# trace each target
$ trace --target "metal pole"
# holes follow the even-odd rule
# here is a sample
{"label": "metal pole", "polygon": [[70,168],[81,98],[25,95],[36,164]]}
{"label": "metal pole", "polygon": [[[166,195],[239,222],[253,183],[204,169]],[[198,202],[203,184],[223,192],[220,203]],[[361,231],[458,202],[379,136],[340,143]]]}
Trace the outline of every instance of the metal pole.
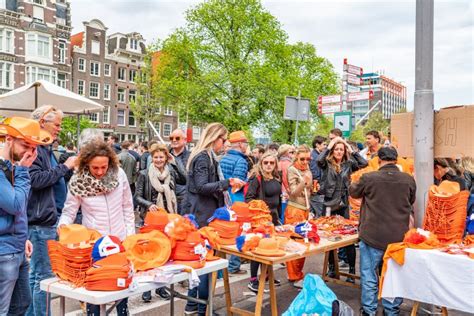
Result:
{"label": "metal pole", "polygon": [[360,120],[356,122],[355,127],[356,127],[371,114],[381,102],[381,100],[379,100]]}
{"label": "metal pole", "polygon": [[414,135],[413,140],[415,164],[415,178],[417,185],[417,189],[415,207],[415,223],[416,227],[420,227],[423,221],[429,186],[433,184],[434,134],[434,104],[433,81],[433,50],[434,16],[434,0],[416,0],[416,60],[414,106]]}
{"label": "metal pole", "polygon": [[297,146],[299,145],[298,141],[298,137],[299,117],[300,100],[301,98],[301,90],[298,90],[297,108],[296,115],[296,119],[295,134],[295,138],[294,142],[295,146]]}
{"label": "metal pole", "polygon": [[77,114],[77,118],[76,135],[77,138],[76,139],[77,149],[79,150],[80,132],[81,132],[80,129],[80,125],[81,115],[79,114]]}

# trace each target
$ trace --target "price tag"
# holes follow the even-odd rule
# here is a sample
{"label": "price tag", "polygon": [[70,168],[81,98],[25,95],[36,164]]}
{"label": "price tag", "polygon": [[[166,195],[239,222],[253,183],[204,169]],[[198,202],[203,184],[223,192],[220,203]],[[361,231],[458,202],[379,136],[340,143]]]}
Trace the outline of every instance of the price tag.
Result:
{"label": "price tag", "polygon": [[245,222],[244,224],[243,222],[242,229],[244,232],[248,232],[251,228],[251,224],[247,222]]}
{"label": "price tag", "polygon": [[117,281],[117,285],[118,287],[122,287],[122,288],[126,286],[126,280],[123,278],[118,278]]}
{"label": "price tag", "polygon": [[202,255],[207,253],[206,249],[201,245],[203,244],[198,244],[198,245],[194,247],[194,253],[197,254]]}

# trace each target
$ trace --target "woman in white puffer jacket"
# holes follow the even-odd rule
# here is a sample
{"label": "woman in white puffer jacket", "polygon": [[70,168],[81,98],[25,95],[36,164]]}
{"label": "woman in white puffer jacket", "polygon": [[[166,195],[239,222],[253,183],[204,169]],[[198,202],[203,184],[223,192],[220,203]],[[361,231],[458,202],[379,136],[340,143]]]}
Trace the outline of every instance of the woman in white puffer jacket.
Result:
{"label": "woman in white puffer jacket", "polygon": [[79,207],[82,212],[82,224],[88,228],[94,229],[103,235],[110,235],[117,236],[122,240],[135,233],[133,206],[133,198],[125,172],[120,168],[117,156],[111,147],[103,141],[94,141],[85,145],[81,150],[78,159],[78,169],[69,182],[69,188],[66,200],[58,226],[74,223]]}

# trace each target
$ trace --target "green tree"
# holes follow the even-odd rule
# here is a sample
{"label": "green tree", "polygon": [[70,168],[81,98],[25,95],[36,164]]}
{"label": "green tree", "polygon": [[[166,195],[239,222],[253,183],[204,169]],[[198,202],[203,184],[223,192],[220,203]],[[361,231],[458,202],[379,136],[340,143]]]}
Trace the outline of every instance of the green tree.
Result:
{"label": "green tree", "polygon": [[358,126],[352,133],[350,139],[354,141],[363,142],[365,141],[365,135],[368,131],[375,130],[381,132],[385,135],[389,135],[388,134],[390,127],[390,120],[384,119],[382,112],[377,111],[370,114],[369,119],[365,123]]}
{"label": "green tree", "polygon": [[91,122],[88,116],[81,116],[80,123],[80,131],[77,131],[77,116],[68,116],[63,118],[61,126],[61,131],[58,136],[59,140],[62,145],[66,145],[67,143],[71,143],[76,144],[77,140],[77,134],[84,129],[89,128],[95,128],[97,125]]}

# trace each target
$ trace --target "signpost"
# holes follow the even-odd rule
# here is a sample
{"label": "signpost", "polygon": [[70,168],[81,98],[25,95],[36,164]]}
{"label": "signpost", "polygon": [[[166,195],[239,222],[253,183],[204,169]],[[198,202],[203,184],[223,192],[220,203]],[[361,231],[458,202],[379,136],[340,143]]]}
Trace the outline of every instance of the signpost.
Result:
{"label": "signpost", "polygon": [[310,99],[302,98],[300,96],[300,92],[299,90],[298,97],[294,97],[290,96],[285,97],[285,103],[284,120],[296,120],[295,133],[295,145],[298,145],[298,140],[297,140],[299,121],[308,121],[310,117]]}
{"label": "signpost", "polygon": [[369,100],[373,98],[373,91],[371,90],[362,92],[348,93],[347,96],[347,102],[357,101],[364,100]]}
{"label": "signpost", "polygon": [[347,138],[349,137],[352,131],[352,112],[350,111],[345,111],[341,112],[336,112],[334,115],[334,128],[339,128],[342,132],[344,137]]}

